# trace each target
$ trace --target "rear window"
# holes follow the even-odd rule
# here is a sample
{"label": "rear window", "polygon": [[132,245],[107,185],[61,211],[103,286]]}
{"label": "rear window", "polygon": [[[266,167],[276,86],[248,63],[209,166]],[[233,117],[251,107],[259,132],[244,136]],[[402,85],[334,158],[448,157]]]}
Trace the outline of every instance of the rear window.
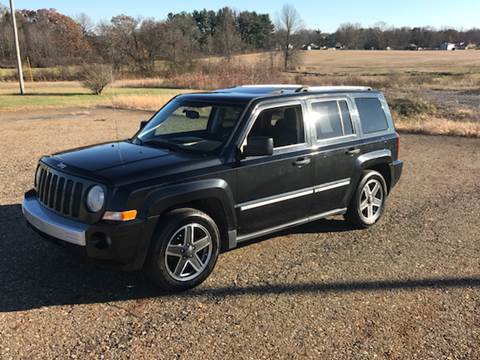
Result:
{"label": "rear window", "polygon": [[355,100],[358,110],[362,127],[364,133],[372,133],[382,131],[388,129],[388,125],[386,117],[380,101],[376,98],[357,98]]}

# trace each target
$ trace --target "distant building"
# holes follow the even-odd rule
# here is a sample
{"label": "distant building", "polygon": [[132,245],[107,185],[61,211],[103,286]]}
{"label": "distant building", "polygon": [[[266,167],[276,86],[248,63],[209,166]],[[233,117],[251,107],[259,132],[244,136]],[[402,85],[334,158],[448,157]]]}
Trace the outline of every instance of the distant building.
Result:
{"label": "distant building", "polygon": [[447,42],[443,42],[440,46],[440,50],[449,51],[455,51],[456,49],[456,44]]}
{"label": "distant building", "polygon": [[304,50],[310,51],[311,50],[319,50],[321,47],[318,45],[314,43],[310,43],[310,44],[303,45],[302,48]]}

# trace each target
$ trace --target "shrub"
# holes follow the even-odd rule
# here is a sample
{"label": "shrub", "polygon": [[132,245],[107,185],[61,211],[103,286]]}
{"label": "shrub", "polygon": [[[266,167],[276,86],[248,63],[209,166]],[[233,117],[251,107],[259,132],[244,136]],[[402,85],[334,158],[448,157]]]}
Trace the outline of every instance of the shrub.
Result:
{"label": "shrub", "polygon": [[83,66],[82,85],[92,91],[92,93],[96,95],[100,95],[105,87],[112,82],[112,71],[111,67],[107,65],[95,64]]}
{"label": "shrub", "polygon": [[402,98],[396,98],[389,101],[389,105],[393,111],[402,116],[408,117],[418,115],[435,112],[436,108],[433,104],[418,99]]}

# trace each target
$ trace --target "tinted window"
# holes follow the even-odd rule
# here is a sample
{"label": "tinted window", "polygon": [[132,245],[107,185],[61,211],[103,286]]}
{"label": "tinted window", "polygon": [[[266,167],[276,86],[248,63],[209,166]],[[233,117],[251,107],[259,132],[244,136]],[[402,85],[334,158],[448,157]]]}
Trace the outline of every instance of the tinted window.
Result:
{"label": "tinted window", "polygon": [[170,102],[157,113],[154,116],[140,133],[137,138],[147,146],[167,146],[174,149],[204,152],[210,152],[219,149],[232,132],[243,111],[243,106],[237,105],[228,105],[209,102],[183,100],[179,98]]}
{"label": "tinted window", "polygon": [[343,132],[339,110],[338,108],[337,101],[324,101],[326,102],[313,103],[312,108],[314,115],[317,136],[318,140],[332,138],[343,136]]}
{"label": "tinted window", "polygon": [[273,138],[274,147],[280,147],[303,143],[305,142],[305,138],[302,113],[302,109],[300,105],[296,105],[294,106],[290,106],[264,110],[260,114],[257,118],[248,136],[249,137],[261,136]]}
{"label": "tinted window", "polygon": [[371,133],[388,129],[388,125],[386,117],[380,101],[376,98],[355,98],[356,105],[358,109],[363,131],[365,133]]}
{"label": "tinted window", "polygon": [[350,135],[354,133],[353,129],[352,122],[348,106],[346,101],[339,101],[339,105],[341,110],[342,119],[344,128],[344,135]]}

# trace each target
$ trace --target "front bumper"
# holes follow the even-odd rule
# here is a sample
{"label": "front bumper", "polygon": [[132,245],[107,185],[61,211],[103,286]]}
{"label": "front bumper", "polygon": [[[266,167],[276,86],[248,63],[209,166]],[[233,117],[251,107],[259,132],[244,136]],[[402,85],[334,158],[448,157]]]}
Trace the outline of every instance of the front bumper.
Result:
{"label": "front bumper", "polygon": [[69,243],[81,246],[86,246],[86,233],[88,229],[88,225],[74,221],[58,215],[42,206],[38,200],[34,197],[28,198],[26,196],[22,204],[22,211],[24,216],[31,226],[43,233],[54,238],[65,241]]}
{"label": "front bumper", "polygon": [[156,219],[143,220],[139,219],[127,222],[117,223],[102,221],[95,224],[87,224],[64,217],[45,207],[39,202],[33,192],[28,192],[22,204],[22,212],[29,225],[44,238],[51,239],[58,243],[67,243],[77,249],[79,253],[84,254],[87,258],[106,261],[120,265],[126,270],[136,270],[142,267],[146,256],[155,225]]}

